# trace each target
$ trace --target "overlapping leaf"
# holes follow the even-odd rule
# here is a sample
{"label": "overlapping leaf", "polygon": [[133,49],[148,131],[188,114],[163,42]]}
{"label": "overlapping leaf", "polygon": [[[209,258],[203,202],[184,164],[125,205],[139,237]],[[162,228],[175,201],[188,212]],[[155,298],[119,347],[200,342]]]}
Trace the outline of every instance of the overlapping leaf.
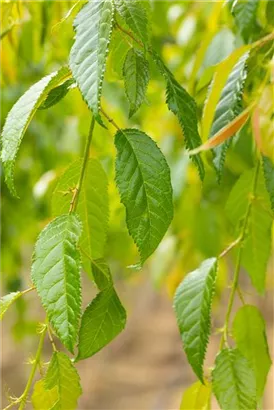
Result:
{"label": "overlapping leaf", "polygon": [[69,91],[71,86],[75,83],[73,79],[70,79],[66,81],[63,84],[56,87],[51,90],[48,95],[44,102],[43,102],[39,108],[40,110],[45,109],[47,109],[55,105],[65,97]]}
{"label": "overlapping leaf", "polygon": [[[44,383],[44,388],[49,391],[56,396],[55,390],[57,387],[58,394],[58,398],[54,405],[51,409],[58,410],[73,410],[77,408],[77,403],[78,399],[82,392],[80,383],[80,379],[76,369],[71,362],[71,361],[64,353],[60,352],[55,352],[52,357],[47,372],[43,381]],[[40,404],[44,405],[43,403]]]}
{"label": "overlapping leaf", "polygon": [[128,0],[114,0],[115,7],[118,12],[122,18],[128,26],[137,37],[139,39],[146,45],[148,44],[148,20],[146,10],[143,6],[141,1],[135,0],[134,1]]}
{"label": "overlapping leaf", "polygon": [[271,210],[268,195],[265,186],[262,173],[260,172],[257,180],[255,192],[253,192],[254,176],[254,170],[248,170],[242,175],[233,188],[229,196],[226,207],[226,211],[232,223],[238,227],[246,215],[248,204],[251,200],[252,203],[249,214],[245,240],[243,244],[242,261],[243,265],[250,276],[253,284],[260,293],[264,293],[267,264],[270,255],[271,241],[271,231],[272,221]]}
{"label": "overlapping leaf", "polygon": [[248,362],[238,349],[224,349],[218,354],[212,374],[213,382],[213,390],[222,410],[257,410],[256,397],[256,383],[254,373]]}
{"label": "overlapping leaf", "polygon": [[126,321],[126,312],[120,301],[118,296],[113,286],[109,286],[99,293],[86,309],[83,315],[79,335],[79,352],[76,360],[81,360],[90,357],[109,343],[124,329]]}
{"label": "overlapping leaf", "polygon": [[148,135],[136,129],[127,129],[118,131],[115,137],[115,144],[117,149],[116,172],[116,179],[122,202],[126,209],[126,219],[129,232],[137,245],[142,263],[154,252],[167,230],[173,217],[172,189],[171,185],[169,168],[165,158],[156,144]]}
{"label": "overlapping leaf", "polygon": [[[158,55],[154,51],[152,55],[161,73],[167,82],[166,101],[168,107],[177,117],[181,125],[185,141],[186,146],[190,151],[201,145],[201,139],[198,131],[197,108],[194,100],[187,92],[176,80],[173,75],[165,65]],[[204,165],[199,155],[194,155],[192,159],[198,169],[201,179],[204,179]]]}
{"label": "overlapping leaf", "polygon": [[265,181],[266,188],[268,192],[270,198],[272,210],[274,211],[274,165],[270,158],[263,156],[263,169],[264,173]]}
{"label": "overlapping leaf", "polygon": [[8,115],[2,131],[2,147],[1,158],[5,175],[5,181],[11,193],[16,197],[16,190],[14,184],[14,173],[15,161],[21,142],[30,122],[39,106],[45,99],[50,91],[54,88],[64,83],[72,75],[67,67],[64,67],[59,70],[43,78],[38,82],[29,88],[29,90],[24,94],[19,99],[12,108]]}
{"label": "overlapping leaf", "polygon": [[123,74],[125,82],[125,89],[128,100],[130,104],[130,108],[129,117],[135,114],[143,102],[145,98],[146,91],[149,81],[149,64],[144,55],[141,51],[131,48],[128,52],[124,63],[123,70]]}
{"label": "overlapping leaf", "polygon": [[203,382],[203,365],[210,332],[211,316],[211,304],[214,293],[217,267],[217,262],[216,258],[210,258],[202,263],[200,267],[194,271],[188,274],[178,287],[175,293],[174,300],[174,307],[181,336],[186,354],[189,362],[199,379]]}
{"label": "overlapping leaf", "polygon": [[[242,95],[246,74],[246,63],[249,53],[245,53],[234,66],[222,91],[215,113],[209,137],[210,138],[214,137],[222,129],[232,122],[236,116],[240,113],[242,105]],[[230,144],[231,138],[217,147],[213,149],[214,155],[213,161],[218,177],[219,182],[222,175],[226,151]]]}
{"label": "overlapping leaf", "polygon": [[[107,177],[100,163],[94,159],[89,159],[87,163],[86,169],[77,207],[77,212],[83,225],[83,233],[79,242],[80,250],[82,254],[82,261],[84,269],[87,273],[91,274],[91,259],[97,259],[103,257],[108,223],[108,214],[109,216]],[[81,170],[82,161],[78,160],[71,164],[60,178],[54,191],[52,201],[52,210],[54,215],[61,215],[69,211],[72,192],[78,182]]]}
{"label": "overlapping leaf", "polygon": [[19,291],[15,292],[13,292],[2,297],[1,296],[0,303],[0,320],[1,318],[1,321],[3,316],[10,306],[12,304],[21,296],[21,292]]}
{"label": "overlapping leaf", "polygon": [[102,84],[106,65],[106,61],[113,23],[113,17],[114,9],[112,0],[101,0],[97,1],[89,1],[81,10],[76,17],[74,23],[74,27],[76,32],[75,41],[70,53],[70,59],[69,63],[74,77],[79,87],[83,97],[99,123],[103,125],[100,115],[100,102],[102,90]]}
{"label": "overlapping leaf", "polygon": [[236,340],[237,346],[240,351],[250,362],[255,373],[256,379],[257,395],[258,399],[262,397],[267,377],[271,364],[271,360],[269,354],[266,336],[265,325],[264,319],[259,311],[255,306],[245,305],[237,312],[233,324],[233,338]]}
{"label": "overlapping leaf", "polygon": [[232,10],[231,11],[235,19],[236,24],[246,44],[254,34],[254,29],[256,29],[255,23],[256,21],[256,16],[259,3],[259,0],[236,0],[233,4]]}
{"label": "overlapping leaf", "polygon": [[72,214],[67,214],[56,218],[48,225],[44,229],[39,236],[35,246],[32,268],[32,278],[47,314],[52,325],[60,339],[69,351],[73,352],[73,347],[77,338],[79,320],[81,307],[80,266],[80,256],[77,246],[81,233],[81,224],[77,216]]}
{"label": "overlapping leaf", "polygon": [[47,409],[55,409],[55,404],[57,404],[58,400],[58,387],[57,385],[50,390],[47,390],[44,385],[44,380],[40,380],[35,383],[31,400],[33,407],[36,410]]}
{"label": "overlapping leaf", "polygon": [[211,385],[207,384],[203,384],[200,381],[193,383],[190,387],[185,390],[180,407],[180,410],[209,410],[210,406]]}

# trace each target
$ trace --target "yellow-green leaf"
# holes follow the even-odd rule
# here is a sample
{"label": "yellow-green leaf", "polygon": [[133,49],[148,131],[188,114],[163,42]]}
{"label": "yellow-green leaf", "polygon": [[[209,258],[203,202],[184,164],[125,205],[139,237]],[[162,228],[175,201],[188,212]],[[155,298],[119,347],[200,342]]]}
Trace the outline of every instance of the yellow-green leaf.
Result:
{"label": "yellow-green leaf", "polygon": [[54,408],[54,407],[58,400],[58,387],[57,385],[53,388],[49,390],[46,390],[44,384],[44,380],[40,380],[35,383],[33,393],[31,399],[32,404],[34,409],[37,410],[48,410]]}
{"label": "yellow-green leaf", "polygon": [[185,390],[181,401],[180,410],[208,410],[210,406],[211,387],[209,383],[203,384],[199,381],[197,381]]}

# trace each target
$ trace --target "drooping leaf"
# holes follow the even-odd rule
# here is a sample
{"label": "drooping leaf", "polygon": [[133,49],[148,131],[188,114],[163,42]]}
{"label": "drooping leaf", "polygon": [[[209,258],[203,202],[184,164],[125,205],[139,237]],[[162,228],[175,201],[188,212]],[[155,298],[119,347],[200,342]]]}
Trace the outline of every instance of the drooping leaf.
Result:
{"label": "drooping leaf", "polygon": [[[182,128],[186,146],[190,151],[201,145],[201,139],[198,130],[197,109],[195,101],[187,92],[176,80],[173,75],[160,58],[154,51],[152,56],[160,71],[167,83],[166,96],[166,102],[170,111],[172,111],[177,117]],[[192,159],[198,169],[201,179],[203,179],[205,172],[203,163],[199,155],[194,155]]]}
{"label": "drooping leaf", "polygon": [[219,403],[222,410],[257,410],[256,399],[256,382],[254,373],[248,362],[238,349],[223,349],[216,358],[215,367],[212,372],[213,384],[213,391]]}
{"label": "drooping leaf", "polygon": [[[213,137],[236,118],[240,113],[242,109],[242,96],[244,84],[246,77],[246,63],[249,53],[245,53],[238,61],[233,68],[222,91],[219,101],[217,105],[210,133],[209,138]],[[213,149],[214,155],[213,161],[218,177],[219,183],[222,176],[226,152],[230,144],[231,138]]]}
{"label": "drooping leaf", "polygon": [[139,39],[146,45],[148,44],[148,20],[146,10],[143,6],[141,1],[137,0],[133,1],[127,0],[114,0],[115,8],[127,25],[131,30],[137,37]]}
{"label": "drooping leaf", "polygon": [[57,334],[60,339],[70,352],[73,352],[73,347],[77,338],[78,328],[81,306],[80,264],[80,256],[77,246],[81,233],[81,224],[77,216],[73,214],[67,214],[56,218],[49,224],[44,229],[39,236],[35,246],[32,268],[32,279],[51,323]]}
{"label": "drooping leaf", "polygon": [[246,305],[237,311],[233,324],[233,336],[242,355],[248,359],[254,370],[256,378],[257,396],[258,400],[262,397],[268,373],[271,366],[271,361],[267,343],[264,319],[259,311],[255,306]]}
{"label": "drooping leaf", "polygon": [[226,211],[228,216],[232,223],[236,226],[237,231],[247,212],[249,202],[252,202],[248,217],[248,222],[243,245],[242,258],[243,265],[250,276],[253,284],[259,293],[263,293],[265,286],[266,269],[268,260],[270,255],[271,241],[271,231],[272,221],[271,210],[268,195],[265,186],[262,172],[259,172],[256,184],[255,192],[253,192],[254,178],[255,172],[254,169],[244,172],[232,189],[226,205]]}
{"label": "drooping leaf", "polygon": [[186,389],[183,395],[182,400],[180,407],[180,410],[209,410],[211,390],[211,386],[208,384],[203,384],[200,381],[193,383],[190,387]]}
{"label": "drooping leaf", "polygon": [[250,39],[254,33],[256,18],[257,11],[259,3],[259,0],[238,0],[233,3],[233,6],[231,12],[235,19],[236,24],[245,42],[248,43]]}
{"label": "drooping leaf", "polygon": [[211,304],[214,293],[217,268],[217,258],[210,258],[203,262],[200,267],[186,276],[176,290],[174,298],[174,308],[176,313],[177,321],[186,354],[189,362],[199,379],[203,382],[203,365],[210,332],[211,318]]}
{"label": "drooping leaf", "polygon": [[129,117],[135,114],[143,102],[145,98],[146,91],[149,81],[149,64],[141,51],[131,48],[128,52],[124,63],[123,70],[123,74],[125,82],[125,89],[128,100],[130,104],[130,108]]}
{"label": "drooping leaf", "polygon": [[57,404],[58,400],[58,387],[57,385],[53,388],[50,390],[46,390],[44,384],[44,380],[40,380],[35,383],[31,400],[33,407],[36,410],[49,409],[55,409],[55,404]]}
{"label": "drooping leaf", "polygon": [[51,392],[57,387],[58,395],[58,399],[54,406],[51,410],[73,410],[77,408],[77,403],[78,399],[82,392],[79,375],[76,369],[73,365],[71,361],[64,353],[60,352],[54,352],[44,379],[44,385],[45,389]]}
{"label": "drooping leaf", "polygon": [[14,184],[14,175],[15,159],[24,135],[37,109],[47,96],[50,91],[57,86],[63,84],[71,75],[70,70],[66,67],[64,67],[59,70],[43,78],[38,82],[29,88],[29,89],[14,105],[7,116],[2,133],[2,147],[1,158],[5,175],[5,181],[11,193],[16,196],[16,190]]}
{"label": "drooping leaf", "polygon": [[67,94],[74,83],[74,79],[70,79],[66,81],[61,85],[56,87],[51,90],[48,95],[44,102],[43,102],[39,108],[40,110],[47,109],[53,106],[63,99]]}
{"label": "drooping leaf", "polygon": [[97,1],[89,1],[80,11],[76,17],[74,22],[74,26],[76,33],[74,46],[71,49],[69,63],[74,77],[78,85],[84,99],[89,107],[92,111],[97,121],[103,126],[103,123],[100,114],[100,104],[102,89],[102,84],[106,65],[106,61],[113,23],[113,17],[114,9],[112,0],[101,0]]}
{"label": "drooping leaf", "polygon": [[213,79],[209,89],[208,95],[205,103],[203,111],[202,124],[202,138],[205,142],[209,137],[210,132],[212,125],[216,109],[218,103],[224,87],[233,68],[239,59],[246,53],[250,50],[251,46],[250,45],[246,45],[238,48],[234,51],[224,60],[218,65],[215,71]]}
{"label": "drooping leaf", "polygon": [[10,306],[14,302],[21,296],[21,292],[19,291],[15,292],[13,292],[2,297],[1,296],[0,303],[0,318],[2,321],[3,316]]}
{"label": "drooping leaf", "polygon": [[112,278],[108,265],[104,259],[98,259],[92,261],[92,271],[95,282],[99,290],[103,290],[113,284]]}
{"label": "drooping leaf", "polygon": [[271,207],[274,212],[274,165],[272,161],[269,157],[263,156],[263,167],[265,182],[266,188],[268,192],[270,199],[271,203]]}
{"label": "drooping leaf", "polygon": [[173,217],[172,189],[169,168],[165,158],[156,144],[148,135],[136,129],[126,129],[118,131],[115,137],[115,143],[117,151],[116,168],[116,181],[121,197],[121,201],[124,205],[126,209],[126,220],[128,229],[138,248],[142,265],[156,249],[167,230]]}
{"label": "drooping leaf", "polygon": [[126,312],[120,301],[118,296],[112,285],[100,292],[96,297],[89,305],[86,309],[82,317],[81,325],[79,335],[79,351],[76,360],[83,360],[93,355],[109,343],[124,329],[126,321]]}
{"label": "drooping leaf", "polygon": [[[106,239],[106,235],[108,224],[109,207],[108,200],[108,184],[107,177],[99,161],[90,158],[87,163],[86,169],[77,207],[77,212],[83,225],[83,233],[80,239],[79,243],[84,270],[91,275],[91,260],[103,257]],[[60,178],[54,191],[52,199],[52,211],[55,216],[64,214],[69,211],[73,188],[74,190],[77,185],[81,171],[82,161],[78,160],[71,164]]]}

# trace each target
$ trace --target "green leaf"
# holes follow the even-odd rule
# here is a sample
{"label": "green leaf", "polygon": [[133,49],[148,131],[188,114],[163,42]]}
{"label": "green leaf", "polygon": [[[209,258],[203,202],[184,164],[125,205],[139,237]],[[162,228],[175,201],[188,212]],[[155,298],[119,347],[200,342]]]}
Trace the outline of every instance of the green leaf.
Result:
{"label": "green leaf", "polygon": [[[102,257],[104,253],[108,223],[109,210],[108,195],[108,184],[107,177],[99,161],[90,158],[87,163],[86,169],[80,194],[77,207],[77,212],[83,225],[83,233],[80,239],[79,244],[82,257],[82,261],[84,269],[88,274],[92,276],[91,267],[91,259],[97,259]],[[60,178],[53,193],[52,202],[52,211],[55,216],[64,214],[69,211],[73,190],[77,185],[81,173],[82,160],[77,160],[71,164]]]}
{"label": "green leaf", "polygon": [[69,351],[73,353],[73,347],[77,338],[79,320],[81,308],[80,262],[80,256],[77,246],[81,233],[81,224],[77,216],[73,214],[67,214],[54,219],[51,223],[46,226],[39,236],[35,246],[32,268],[32,279],[36,287],[50,321],[58,336]]}
{"label": "green leaf", "polygon": [[[166,102],[169,108],[177,117],[182,128],[186,146],[190,150],[200,146],[202,142],[198,130],[197,109],[195,101],[187,92],[176,80],[173,75],[165,65],[159,56],[153,52],[152,56],[160,71],[167,83],[166,96]],[[205,172],[203,163],[199,155],[191,156],[191,158],[197,167],[201,178],[203,180]]]}
{"label": "green leaf", "polygon": [[256,401],[256,383],[254,373],[248,362],[238,349],[223,349],[216,358],[215,367],[212,372],[213,384],[213,390],[222,410],[257,410]]}
{"label": "green leaf", "polygon": [[44,384],[44,380],[40,380],[35,383],[31,400],[34,410],[50,409],[54,408],[57,403],[58,399],[58,386],[56,385],[53,389],[49,390],[46,390]]}
{"label": "green leaf", "polygon": [[2,147],[1,158],[2,160],[6,183],[11,193],[16,196],[16,190],[14,184],[14,175],[15,159],[24,135],[36,111],[51,90],[64,82],[71,77],[71,73],[67,67],[64,67],[59,70],[45,77],[29,88],[29,89],[15,104],[10,111],[5,122],[2,133]]}
{"label": "green leaf", "polygon": [[13,292],[2,297],[1,296],[0,303],[0,318],[2,321],[3,316],[10,306],[12,304],[23,294],[19,291],[16,292]]}
{"label": "green leaf", "polygon": [[51,90],[48,95],[44,102],[43,102],[39,108],[40,110],[47,109],[55,105],[65,97],[74,83],[74,79],[70,79],[66,81],[61,85],[56,87]]}
{"label": "green leaf", "polygon": [[231,12],[235,19],[236,24],[239,29],[242,36],[245,42],[248,43],[250,39],[254,34],[254,30],[256,21],[256,16],[259,3],[259,0],[236,0],[233,4]]}
{"label": "green leaf", "polygon": [[73,410],[77,408],[77,403],[78,399],[82,392],[80,383],[80,379],[76,369],[71,362],[71,361],[64,353],[60,352],[54,352],[44,379],[44,385],[45,389],[51,391],[57,387],[58,391],[58,399],[54,406],[50,410]]}
{"label": "green leaf", "polygon": [[124,36],[121,36],[121,32],[117,30],[114,30],[113,33],[111,40],[110,49],[110,55],[109,57],[110,61],[108,65],[119,77],[123,77],[123,69],[125,58],[127,54],[131,47]]}
{"label": "green leaf", "polygon": [[100,0],[98,1],[89,1],[81,10],[76,17],[74,23],[74,27],[76,32],[75,41],[70,53],[69,63],[74,77],[78,85],[84,99],[89,107],[92,111],[97,121],[103,126],[103,123],[100,114],[100,103],[102,91],[102,84],[106,65],[106,61],[112,29],[114,8],[111,0]]}
{"label": "green leaf", "polygon": [[211,258],[204,261],[199,268],[187,275],[176,290],[174,297],[174,308],[176,313],[177,321],[186,354],[189,362],[199,379],[203,382],[203,365],[210,332],[211,318],[211,305],[215,289],[215,285],[217,268],[217,258]]}
{"label": "green leaf", "polygon": [[237,343],[237,347],[245,358],[248,359],[254,370],[256,378],[257,394],[258,400],[262,397],[268,373],[271,366],[271,360],[269,354],[266,336],[265,325],[264,319],[259,311],[255,306],[246,305],[237,311],[233,324],[233,337]]}
{"label": "green leaf", "polygon": [[143,102],[145,98],[146,91],[149,81],[149,64],[141,51],[131,48],[128,52],[124,63],[123,70],[123,74],[125,82],[125,89],[128,100],[130,104],[130,108],[129,117],[135,114]]}
{"label": "green leaf", "polygon": [[[223,89],[218,103],[216,109],[209,137],[210,138],[214,137],[218,132],[230,123],[240,114],[242,106],[242,99],[243,89],[246,77],[246,62],[249,54],[247,51],[239,60],[235,65],[232,70]],[[222,176],[226,152],[231,142],[231,138],[220,145],[213,149],[214,155],[213,161],[218,177],[219,183]]]}
{"label": "green leaf", "polygon": [[120,301],[116,292],[112,285],[101,291],[86,309],[82,317],[81,325],[79,335],[79,351],[76,359],[77,361],[85,359],[93,355],[109,343],[124,329],[126,321],[126,312]]}
{"label": "green leaf", "polygon": [[200,381],[193,383],[190,387],[186,389],[183,395],[182,400],[180,407],[180,410],[209,410],[210,406],[211,386],[208,384],[203,384]]}
{"label": "green leaf", "polygon": [[263,167],[265,182],[266,188],[268,192],[270,199],[271,203],[271,207],[274,212],[274,165],[272,161],[269,157],[265,156],[263,156]]}
{"label": "green leaf", "polygon": [[262,172],[259,172],[258,180],[256,186],[256,193],[252,193],[253,187],[254,169],[244,172],[232,189],[226,205],[226,211],[230,220],[238,229],[243,220],[247,211],[248,203],[252,200],[248,221],[245,238],[243,245],[242,258],[243,265],[251,278],[253,284],[259,293],[263,293],[265,286],[265,280],[268,260],[270,255],[271,243],[271,234],[272,218],[270,205],[263,178]]}
{"label": "green leaf", "polygon": [[142,5],[142,2],[137,0],[133,1],[129,0],[114,0],[115,8],[127,25],[138,38],[146,45],[148,44],[148,22],[146,10]]}
{"label": "green leaf", "polygon": [[203,142],[207,140],[209,136],[213,121],[217,104],[219,102],[222,91],[233,68],[239,59],[246,53],[251,49],[251,45],[246,45],[236,49],[224,60],[218,65],[215,71],[213,79],[210,85],[208,94],[203,111],[202,124],[202,134]]}
{"label": "green leaf", "polygon": [[107,287],[113,283],[110,271],[108,265],[104,259],[98,259],[92,261],[92,271],[95,282],[99,290],[103,290]]}
{"label": "green leaf", "polygon": [[170,178],[170,171],[165,158],[155,142],[146,134],[136,129],[126,129],[118,131],[115,137],[115,143],[117,151],[116,168],[116,182],[120,193],[121,201],[124,205],[126,209],[126,221],[129,232],[137,246],[139,251],[142,264],[156,249],[167,230],[173,217],[172,188]]}

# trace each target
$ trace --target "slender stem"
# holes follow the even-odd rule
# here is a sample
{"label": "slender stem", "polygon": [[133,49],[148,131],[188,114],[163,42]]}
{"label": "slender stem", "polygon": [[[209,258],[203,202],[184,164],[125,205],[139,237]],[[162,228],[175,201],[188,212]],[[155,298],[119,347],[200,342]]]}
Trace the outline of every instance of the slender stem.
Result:
{"label": "slender stem", "polygon": [[228,331],[231,313],[233,305],[235,294],[238,289],[238,285],[241,263],[242,256],[243,250],[243,241],[244,241],[250,215],[252,204],[256,190],[259,172],[260,163],[258,160],[255,172],[252,187],[252,196],[249,201],[244,219],[242,230],[241,229],[240,242],[239,240],[240,245],[236,262],[233,280],[231,291],[229,299],[228,306],[225,318],[224,330],[220,345],[220,351],[223,347],[225,343],[227,346],[228,335]]}
{"label": "slender stem", "polygon": [[19,410],[23,410],[25,407],[26,403],[29,393],[36,371],[38,365],[40,361],[40,358],[44,342],[44,341],[47,328],[46,324],[43,330],[42,330],[38,347],[34,362],[32,368],[27,384],[23,393],[21,397],[20,398],[20,403]]}
{"label": "slender stem", "polygon": [[229,245],[219,256],[219,258],[221,258],[227,255],[227,253],[239,244],[241,240],[241,237],[238,238]]}
{"label": "slender stem", "polygon": [[89,132],[86,143],[84,154],[83,162],[80,175],[79,180],[76,187],[75,187],[73,196],[70,205],[69,213],[71,213],[75,211],[77,207],[79,196],[82,186],[85,172],[87,163],[89,156],[90,147],[92,139],[95,124],[95,120],[94,116],[93,116],[90,127]]}
{"label": "slender stem", "polygon": [[56,352],[57,350],[55,343],[53,339],[53,338],[50,326],[49,320],[47,318],[47,330],[49,339],[52,346],[53,351]]}
{"label": "slender stem", "polygon": [[107,113],[102,109],[104,108],[101,108],[101,111],[104,116],[105,116],[109,123],[110,122],[117,130],[121,130],[121,128],[117,125],[113,119],[109,117]]}
{"label": "slender stem", "polygon": [[30,292],[34,290],[35,290],[35,286],[33,286],[25,290],[21,291],[21,296]]}

